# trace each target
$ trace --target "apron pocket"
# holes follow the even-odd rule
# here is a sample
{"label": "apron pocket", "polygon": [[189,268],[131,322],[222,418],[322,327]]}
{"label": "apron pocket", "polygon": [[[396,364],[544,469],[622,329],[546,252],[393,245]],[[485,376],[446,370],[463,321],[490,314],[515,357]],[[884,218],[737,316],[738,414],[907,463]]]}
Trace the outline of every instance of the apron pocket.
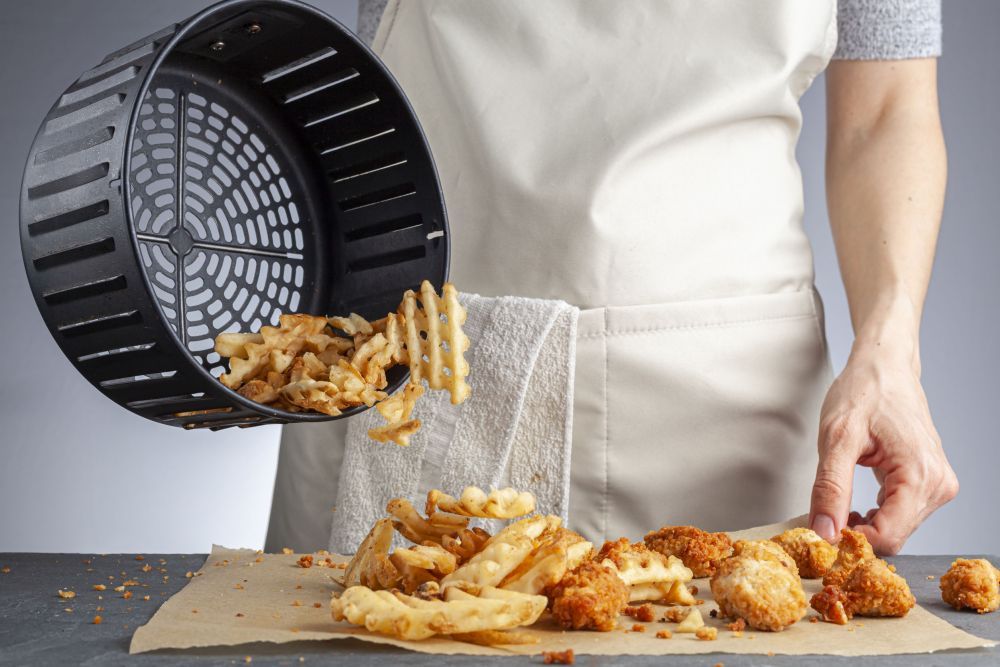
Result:
{"label": "apron pocket", "polygon": [[812,290],[656,305],[605,308],[582,312],[579,324],[570,523],[589,536],[611,538],[627,534],[631,539],[665,524],[695,524],[711,531],[771,523],[808,511],[809,491],[815,467],[818,411],[831,378],[818,295]]}

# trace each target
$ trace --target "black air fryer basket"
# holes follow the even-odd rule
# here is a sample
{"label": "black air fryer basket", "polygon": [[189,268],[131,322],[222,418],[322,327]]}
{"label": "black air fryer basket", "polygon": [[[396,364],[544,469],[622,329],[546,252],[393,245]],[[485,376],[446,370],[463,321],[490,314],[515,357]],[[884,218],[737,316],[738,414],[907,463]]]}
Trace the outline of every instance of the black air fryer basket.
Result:
{"label": "black air fryer basket", "polygon": [[[440,287],[448,270],[448,236],[443,200],[428,146],[402,91],[379,60],[336,20],[294,0],[228,0],[112,54],[82,76],[60,97],[43,122],[28,156],[21,196],[21,241],[26,270],[38,307],[55,340],[79,371],[105,395],[137,414],[168,424],[200,429],[331,419],[323,414],[286,412],[255,403],[224,387],[216,378],[226,369],[212,347],[217,333],[254,330],[276,322],[279,313],[360,314],[374,319],[396,309],[403,292],[427,278]],[[390,391],[406,380],[404,367],[390,372]]]}

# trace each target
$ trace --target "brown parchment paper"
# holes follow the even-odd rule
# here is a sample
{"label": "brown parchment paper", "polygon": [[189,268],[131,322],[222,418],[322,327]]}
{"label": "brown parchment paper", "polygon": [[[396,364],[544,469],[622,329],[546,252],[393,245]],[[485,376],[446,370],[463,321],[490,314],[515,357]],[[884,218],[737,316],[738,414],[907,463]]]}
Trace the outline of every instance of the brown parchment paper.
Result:
{"label": "brown parchment paper", "polygon": [[[622,617],[620,630],[609,632],[565,632],[545,617],[527,630],[539,638],[536,644],[498,648],[478,646],[440,637],[417,642],[375,635],[365,629],[333,621],[328,608],[331,593],[341,588],[329,578],[337,571],[324,567],[301,568],[297,565],[298,555],[275,555],[216,546],[200,570],[180,592],[164,603],[148,623],[135,631],[129,653],[214,646],[231,646],[254,642],[283,642],[352,638],[426,653],[480,655],[537,654],[542,651],[573,649],[576,654],[630,655],[698,654],[702,653],[872,655],[932,652],[947,649],[968,649],[992,646],[996,643],[970,635],[918,606],[902,619],[857,619],[846,626],[809,622],[808,617],[780,633],[745,631],[741,638],[726,629],[724,621],[710,618],[709,611],[716,608],[706,579],[695,580],[705,623],[719,629],[717,641],[700,641],[690,634],[675,634],[669,640],[655,638],[657,629],[675,629],[675,623],[648,623],[646,632],[624,631],[635,623],[631,618]],[[785,523],[730,533],[734,538],[753,539],[769,537],[791,526],[804,524],[803,516]],[[822,588],[818,580],[803,580],[807,596]],[[337,563],[345,560],[342,556],[330,556]]]}

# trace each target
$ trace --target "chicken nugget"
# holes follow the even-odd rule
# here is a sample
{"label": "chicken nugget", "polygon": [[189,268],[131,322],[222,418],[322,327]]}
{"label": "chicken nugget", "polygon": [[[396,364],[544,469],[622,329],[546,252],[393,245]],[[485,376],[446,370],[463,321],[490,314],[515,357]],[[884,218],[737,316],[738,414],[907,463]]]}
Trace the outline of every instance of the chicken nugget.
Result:
{"label": "chicken nugget", "polygon": [[836,559],[838,551],[836,547],[826,541],[811,529],[805,528],[793,528],[771,538],[771,540],[781,546],[795,561],[801,577],[810,579],[819,578],[825,575]]}
{"label": "chicken nugget", "polygon": [[952,563],[948,571],[940,578],[940,587],[943,601],[956,609],[969,608],[981,614],[996,611],[1000,606],[1000,571],[985,559],[965,559],[959,558]]}
{"label": "chicken nugget", "polygon": [[863,533],[846,528],[841,530],[841,539],[838,545],[838,552],[836,558],[823,578],[824,586],[831,585],[842,586],[855,566],[861,562],[875,559],[875,555],[871,546]]}
{"label": "chicken nugget", "polygon": [[739,540],[733,545],[734,557],[738,556],[750,558],[756,560],[769,560],[780,564],[791,571],[797,578],[799,575],[798,566],[793,558],[779,545],[769,540]]}
{"label": "chicken nugget", "polygon": [[713,595],[721,613],[728,618],[742,618],[750,627],[765,631],[780,631],[801,619],[807,612],[808,604],[800,579],[796,572],[776,558],[755,558],[748,554],[755,550],[768,555],[769,550],[751,547],[746,554],[735,556],[723,562],[710,582]]}
{"label": "chicken nugget", "polygon": [[665,526],[644,536],[645,546],[665,556],[678,556],[686,566],[691,569],[694,577],[705,577],[713,575],[721,562],[732,554],[732,544],[729,536],[722,532],[710,533],[693,526]]}
{"label": "chicken nugget", "polygon": [[556,621],[565,628],[574,630],[589,629],[604,631],[616,629],[619,615],[628,603],[628,589],[619,576],[611,569],[593,561],[586,561],[566,575],[549,591],[549,596],[552,614]]}

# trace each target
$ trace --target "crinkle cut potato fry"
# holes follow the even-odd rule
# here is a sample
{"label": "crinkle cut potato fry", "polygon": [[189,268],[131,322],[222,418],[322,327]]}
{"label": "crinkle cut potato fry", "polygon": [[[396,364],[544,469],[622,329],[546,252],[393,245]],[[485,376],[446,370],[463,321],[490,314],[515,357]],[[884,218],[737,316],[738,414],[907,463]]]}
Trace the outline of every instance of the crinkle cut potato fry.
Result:
{"label": "crinkle cut potato fry", "polygon": [[[468,338],[461,329],[467,314],[459,302],[457,290],[448,282],[442,287],[442,296],[438,297],[429,281],[424,281],[420,288],[419,307],[416,293],[410,290],[405,293],[400,309],[406,327],[405,342],[409,357],[411,380],[417,382],[426,379],[431,389],[448,389],[453,404],[460,404],[470,396],[471,390],[465,379],[469,373],[469,366],[463,355],[470,345]],[[442,315],[447,319],[446,323],[442,323]]]}
{"label": "crinkle cut potato fry", "polygon": [[529,514],[535,510],[535,497],[529,492],[519,492],[512,488],[492,490],[489,494],[475,486],[467,486],[458,499],[436,489],[431,490],[428,494],[425,512],[430,515],[437,509],[450,513],[471,517],[506,519],[517,518]]}
{"label": "crinkle cut potato fry", "polygon": [[392,524],[395,529],[407,539],[416,544],[434,543],[439,545],[444,537],[457,537],[463,529],[467,528],[469,522],[468,518],[440,513],[434,513],[428,517],[422,517],[408,500],[398,498],[392,500],[387,504],[386,511],[393,519]]}
{"label": "crinkle cut potato fry", "polygon": [[501,630],[533,624],[545,609],[548,600],[543,596],[531,596],[522,594],[492,595],[488,588],[484,588],[479,596],[464,594],[445,600],[424,600],[398,592],[374,591],[363,586],[355,586],[345,590],[343,594],[331,600],[331,611],[335,620],[346,620],[353,624],[363,626],[372,631],[402,639],[417,640],[441,634],[457,634],[493,630]]}
{"label": "crinkle cut potato fry", "polygon": [[[464,356],[470,341],[461,328],[467,316],[453,284],[443,284],[440,298],[429,281],[424,280],[418,294],[410,289],[403,296],[398,311],[372,323],[354,312],[347,316],[323,317],[306,314],[281,314],[278,327],[266,326],[253,333],[226,332],[216,336],[215,351],[229,360],[229,372],[221,374],[219,382],[249,399],[291,412],[311,411],[339,417],[347,408],[378,405],[388,424],[368,431],[373,440],[407,446],[422,424],[411,416],[416,401],[424,392],[422,380],[432,389],[448,389],[453,404],[464,402],[472,392],[466,380],[470,368]],[[410,367],[411,380],[403,390],[390,398],[383,390],[388,386],[386,371],[400,364]]]}
{"label": "crinkle cut potato fry", "polygon": [[359,546],[354,556],[348,563],[341,578],[334,580],[347,588],[360,585],[373,589],[381,589],[390,588],[396,584],[400,577],[399,572],[390,559],[389,552],[393,536],[393,526],[391,520],[384,518],[376,522],[369,533]]}

